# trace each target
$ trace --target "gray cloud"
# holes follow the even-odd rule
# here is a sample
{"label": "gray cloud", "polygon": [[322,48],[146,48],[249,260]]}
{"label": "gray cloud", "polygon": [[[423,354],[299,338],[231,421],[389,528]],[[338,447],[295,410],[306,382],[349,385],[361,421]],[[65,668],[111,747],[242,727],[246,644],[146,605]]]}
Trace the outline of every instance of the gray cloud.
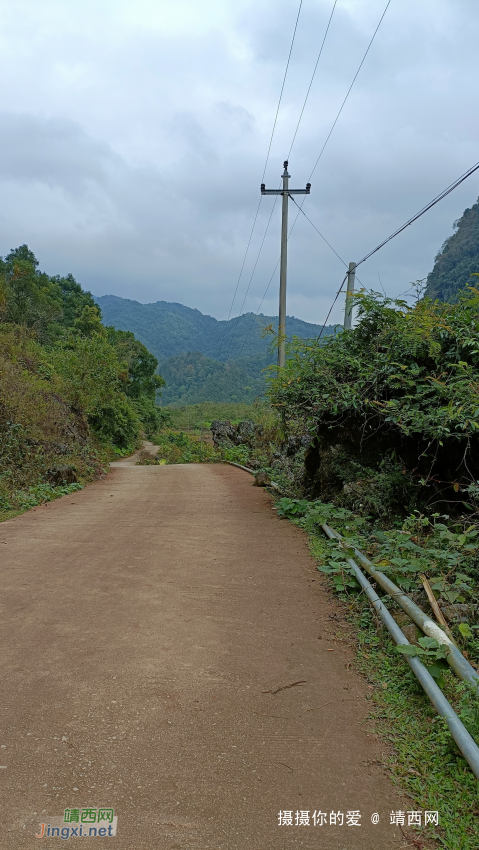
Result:
{"label": "gray cloud", "polygon": [[[223,318],[227,314],[259,198],[259,186],[297,7],[291,0],[179,0],[173,5],[161,0],[86,0],[81,4],[66,4],[58,0],[19,0],[14,9],[8,0],[0,0],[0,73],[4,81],[0,125],[0,254],[26,241],[50,273],[71,272],[96,294],[114,293],[143,301],[176,300]],[[479,19],[473,0],[393,0],[351,95],[314,174],[306,211],[345,261],[357,260],[476,160],[479,116],[475,108]],[[384,0],[340,0],[291,157],[292,184],[304,185],[384,7]],[[479,179],[473,178],[361,268],[359,276],[366,285],[379,288],[378,273],[389,294],[403,292],[411,281],[426,275],[453,222],[479,195]],[[301,216],[290,239],[288,312],[313,321],[322,321],[342,278],[343,266]],[[267,185],[277,185],[333,0],[305,0],[267,172]],[[276,208],[245,306],[256,311],[279,255],[279,212]],[[273,202],[264,198],[234,312],[241,305]],[[275,312],[277,279],[273,281],[261,312]]]}

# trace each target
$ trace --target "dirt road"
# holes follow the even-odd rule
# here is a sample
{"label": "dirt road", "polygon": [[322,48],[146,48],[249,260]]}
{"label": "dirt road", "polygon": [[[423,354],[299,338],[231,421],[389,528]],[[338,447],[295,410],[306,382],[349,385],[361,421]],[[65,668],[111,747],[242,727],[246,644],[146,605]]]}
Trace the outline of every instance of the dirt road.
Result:
{"label": "dirt road", "polygon": [[[333,640],[338,610],[321,583],[301,532],[274,514],[268,494],[253,486],[249,475],[229,466],[205,465],[143,467],[119,464],[104,481],[0,525],[2,686],[1,690],[0,779],[2,794],[0,845],[2,850],[58,844],[60,839],[34,837],[71,809],[73,838],[88,827],[86,847],[149,850],[282,850],[289,847],[341,850],[376,850],[403,846],[399,828],[390,825],[390,810],[407,809],[378,764],[382,749],[365,727],[367,684],[348,666],[348,647]],[[118,819],[116,837],[108,835],[110,812],[92,827],[100,807],[113,810]],[[278,825],[278,812],[293,813],[293,825]],[[313,812],[327,813],[328,825],[313,825]],[[310,824],[295,825],[296,812],[309,812]],[[347,812],[360,812],[360,825],[347,825]],[[343,813],[344,823],[329,824],[331,811]],[[372,813],[380,814],[379,825],[371,824]]]}

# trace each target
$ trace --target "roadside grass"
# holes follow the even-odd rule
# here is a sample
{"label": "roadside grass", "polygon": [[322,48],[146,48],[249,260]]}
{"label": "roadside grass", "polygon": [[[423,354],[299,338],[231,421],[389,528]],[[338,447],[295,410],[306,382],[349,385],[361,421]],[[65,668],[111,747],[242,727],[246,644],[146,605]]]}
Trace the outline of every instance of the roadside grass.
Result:
{"label": "roadside grass", "polygon": [[274,413],[268,404],[261,399],[250,404],[240,403],[203,402],[198,404],[179,407],[172,405],[166,405],[160,409],[168,414],[171,428],[184,431],[200,433],[202,429],[209,430],[212,420],[228,420],[237,425],[240,421],[247,420],[264,423],[274,419]]}
{"label": "roadside grass", "polygon": [[41,505],[77,491],[83,489],[84,484],[76,483],[68,484],[60,486],[55,486],[43,483],[31,486],[23,490],[17,492],[7,498],[0,494],[0,522],[4,521],[27,511],[34,507]]}
{"label": "roadside grass", "polygon": [[155,445],[160,447],[157,456],[152,456],[147,450],[141,453],[138,465],[155,465],[217,462],[220,458],[212,445],[196,435],[187,434],[182,431],[176,431],[171,428],[156,435],[153,439]]}
{"label": "roadside grass", "polygon": [[[319,503],[308,503],[303,500],[287,500],[290,504],[289,518],[309,533],[311,551],[320,571],[324,573],[332,591],[339,597],[345,616],[351,627],[346,638],[354,641],[356,648],[356,666],[372,686],[370,722],[374,730],[388,745],[384,763],[393,781],[412,801],[409,809],[439,811],[439,828],[429,826],[413,833],[421,843],[433,839],[448,850],[479,850],[479,804],[478,783],[456,746],[443,719],[438,716],[404,659],[396,649],[386,629],[362,593],[349,583],[349,576],[343,571],[337,556],[337,546],[326,538],[321,531],[305,518],[306,506]],[[443,691],[470,733],[479,741],[479,702],[467,685],[459,681],[449,669],[443,673]],[[347,533],[353,515],[329,505],[324,505],[325,513],[330,515],[322,520],[331,522],[337,530]],[[470,659],[477,655],[477,640],[471,638],[467,643]],[[458,628],[454,627],[456,638],[462,639]],[[393,609],[395,605],[386,598],[385,602]],[[405,832],[412,834],[411,826]],[[336,511],[337,519],[331,517]]]}

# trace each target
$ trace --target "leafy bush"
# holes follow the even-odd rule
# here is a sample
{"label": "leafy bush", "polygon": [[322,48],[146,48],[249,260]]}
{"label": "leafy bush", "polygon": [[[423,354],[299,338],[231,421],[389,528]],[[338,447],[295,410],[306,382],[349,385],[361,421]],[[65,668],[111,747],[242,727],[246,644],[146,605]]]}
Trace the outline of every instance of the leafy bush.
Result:
{"label": "leafy bush", "polygon": [[251,454],[251,450],[247,445],[236,446],[232,445],[222,447],[219,451],[220,455],[224,460],[240,464],[247,467]]}
{"label": "leafy bush", "polygon": [[159,447],[157,456],[153,456],[146,450],[140,460],[138,465],[155,465],[196,463],[203,463],[214,462],[218,460],[218,456],[214,448],[209,444],[190,437],[182,432],[167,431],[156,435],[155,442]]}
{"label": "leafy bush", "polygon": [[29,487],[27,491],[20,491],[15,498],[16,505],[23,510],[31,508],[53,500],[61,496],[83,489],[83,485],[76,483],[55,487],[48,484],[41,484]]}
{"label": "leafy bush", "polygon": [[344,505],[377,513],[408,513],[417,505],[454,505],[462,510],[464,501],[475,507],[477,479],[479,475],[479,292],[471,289],[455,306],[423,299],[413,306],[372,293],[358,294],[359,316],[357,328],[313,344],[296,339],[289,345],[287,362],[279,377],[271,379],[270,398],[289,430],[308,432],[315,438],[305,457],[307,490],[313,497],[340,498]]}
{"label": "leafy bush", "polygon": [[[140,437],[156,432],[163,418],[155,406],[156,391],[165,383],[156,372],[157,361],[132,334],[103,327],[99,309],[91,298],[72,277],[50,277],[38,270],[38,261],[25,244],[0,261],[0,504],[3,511],[23,509],[34,504],[59,482],[59,469],[69,469],[68,481],[84,482],[104,473],[109,458],[113,452],[128,453],[139,443]],[[47,488],[39,492],[30,488]]]}

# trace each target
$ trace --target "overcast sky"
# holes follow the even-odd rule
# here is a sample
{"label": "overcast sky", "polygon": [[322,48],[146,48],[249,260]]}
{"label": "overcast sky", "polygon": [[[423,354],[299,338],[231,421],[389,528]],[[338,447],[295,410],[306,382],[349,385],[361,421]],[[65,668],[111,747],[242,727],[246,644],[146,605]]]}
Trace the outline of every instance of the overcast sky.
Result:
{"label": "overcast sky", "polygon": [[[300,0],[15,0],[0,0],[0,70],[2,81],[0,120],[0,255],[26,241],[49,274],[70,273],[96,295],[113,294],[142,301],[177,301],[223,319],[228,315],[258,201],[263,168]],[[393,0],[312,179],[305,210],[345,262],[360,258],[475,162],[478,156],[479,7],[476,0]],[[291,187],[303,188],[386,4],[386,0],[339,0],[290,160]],[[426,276],[453,223],[479,195],[479,175],[473,177],[357,272],[364,285],[392,294],[403,293],[412,281]],[[266,186],[276,189],[334,0],[304,0],[266,175]],[[342,265],[301,215],[290,238],[287,314],[321,323],[344,274]],[[280,222],[277,204],[244,308],[256,312],[279,256]],[[239,313],[274,199],[266,197],[263,201],[232,315]],[[277,273],[260,310],[277,315]],[[339,301],[331,318],[340,320],[343,306]]]}

